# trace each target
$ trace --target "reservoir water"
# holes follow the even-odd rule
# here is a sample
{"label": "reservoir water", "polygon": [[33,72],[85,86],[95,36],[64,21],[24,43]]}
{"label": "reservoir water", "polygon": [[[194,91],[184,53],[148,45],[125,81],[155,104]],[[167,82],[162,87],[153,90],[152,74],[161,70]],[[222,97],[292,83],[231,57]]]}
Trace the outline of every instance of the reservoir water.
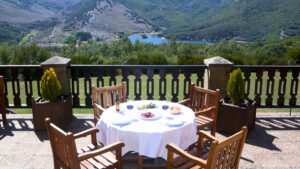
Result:
{"label": "reservoir water", "polygon": [[[144,43],[153,43],[154,45],[161,44],[165,44],[169,43],[169,40],[164,38],[158,37],[156,37],[151,34],[146,34],[147,38],[142,38],[140,34],[136,34],[128,37],[133,44],[137,41]],[[214,42],[208,41],[186,41],[176,40],[177,43],[183,42],[190,43],[198,43],[212,45],[214,44]]]}

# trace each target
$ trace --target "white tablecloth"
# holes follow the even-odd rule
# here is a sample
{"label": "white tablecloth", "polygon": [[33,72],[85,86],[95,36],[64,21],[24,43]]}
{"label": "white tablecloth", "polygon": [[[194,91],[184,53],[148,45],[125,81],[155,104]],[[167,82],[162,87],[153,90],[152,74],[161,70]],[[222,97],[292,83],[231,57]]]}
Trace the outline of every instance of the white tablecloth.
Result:
{"label": "white tablecloth", "polygon": [[[173,143],[179,146],[180,148],[185,149],[193,143],[197,141],[195,118],[194,112],[189,108],[179,104],[163,101],[131,101],[126,103],[121,103],[121,112],[116,112],[115,106],[108,108],[102,115],[96,126],[100,131],[97,135],[97,140],[106,145],[119,141],[124,142],[125,146],[122,150],[123,155],[130,151],[138,152],[140,155],[144,155],[153,158],[161,157],[167,160],[167,151],[165,147],[168,143]],[[138,110],[137,107],[144,104],[149,104],[150,102],[155,104],[158,108],[146,110],[148,111],[160,114],[162,116],[155,120],[145,120],[141,118],[139,113],[145,110]],[[172,115],[169,108],[167,111],[162,109],[162,105],[175,106],[180,107],[182,113],[178,115]],[[170,126],[166,124],[166,121],[173,118],[183,122],[183,124],[176,126]],[[131,123],[123,125],[117,125],[112,123],[119,119],[129,119]],[[127,105],[135,105],[132,110],[127,110]]]}

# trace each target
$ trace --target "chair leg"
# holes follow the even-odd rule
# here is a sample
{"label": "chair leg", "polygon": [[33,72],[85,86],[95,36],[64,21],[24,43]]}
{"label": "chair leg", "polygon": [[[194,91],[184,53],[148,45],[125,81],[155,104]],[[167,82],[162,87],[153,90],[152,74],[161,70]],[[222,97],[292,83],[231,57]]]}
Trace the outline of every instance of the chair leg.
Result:
{"label": "chair leg", "polygon": [[138,155],[138,169],[142,169],[143,167],[143,159],[141,155]]}
{"label": "chair leg", "polygon": [[216,130],[216,125],[214,123],[211,127],[211,135],[214,136],[215,136]]}
{"label": "chair leg", "polygon": [[6,126],[7,125],[6,112],[3,112],[2,115],[3,126]]}

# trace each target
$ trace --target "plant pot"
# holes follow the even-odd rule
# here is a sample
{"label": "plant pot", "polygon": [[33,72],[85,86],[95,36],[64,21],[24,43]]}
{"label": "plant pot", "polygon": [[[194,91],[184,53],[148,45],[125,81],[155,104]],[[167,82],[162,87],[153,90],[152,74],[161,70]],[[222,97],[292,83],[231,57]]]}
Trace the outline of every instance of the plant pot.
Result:
{"label": "plant pot", "polygon": [[59,101],[55,102],[44,101],[43,98],[39,98],[36,100],[32,99],[32,106],[33,120],[34,130],[44,130],[46,129],[45,124],[45,118],[49,117],[53,123],[60,127],[61,128],[65,129],[67,126],[72,120],[72,104],[71,99],[72,98],[69,97],[61,99]]}
{"label": "plant pot", "polygon": [[256,112],[256,101],[250,101],[250,104],[246,107],[241,107],[237,105],[229,104],[226,103],[222,101],[219,105],[219,111],[217,117],[217,131],[221,131],[229,133],[235,133],[239,131],[240,131],[243,126],[247,126],[248,130],[249,131],[250,131],[255,128]]}

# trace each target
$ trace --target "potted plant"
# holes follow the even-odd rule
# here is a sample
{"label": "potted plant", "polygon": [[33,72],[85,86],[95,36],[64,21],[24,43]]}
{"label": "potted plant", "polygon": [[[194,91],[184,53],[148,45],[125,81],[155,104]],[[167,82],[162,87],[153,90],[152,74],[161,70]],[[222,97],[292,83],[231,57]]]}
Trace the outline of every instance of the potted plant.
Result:
{"label": "potted plant", "polygon": [[32,99],[32,108],[33,118],[34,130],[45,130],[45,118],[48,117],[57,125],[62,128],[65,128],[71,120],[72,118],[72,109],[69,108],[72,107],[72,106],[70,97],[65,98],[61,96],[61,85],[57,78],[55,71],[51,68],[47,70],[46,70],[43,75],[41,79],[41,90],[42,98],[38,98],[37,100]]}
{"label": "potted plant", "polygon": [[222,99],[219,106],[219,110],[217,118],[217,131],[224,131],[230,133],[234,133],[239,131],[243,126],[247,126],[249,130],[253,129],[255,127],[256,111],[256,102],[245,98],[245,83],[242,74],[241,70],[238,68],[231,73],[226,88],[228,97]]}

